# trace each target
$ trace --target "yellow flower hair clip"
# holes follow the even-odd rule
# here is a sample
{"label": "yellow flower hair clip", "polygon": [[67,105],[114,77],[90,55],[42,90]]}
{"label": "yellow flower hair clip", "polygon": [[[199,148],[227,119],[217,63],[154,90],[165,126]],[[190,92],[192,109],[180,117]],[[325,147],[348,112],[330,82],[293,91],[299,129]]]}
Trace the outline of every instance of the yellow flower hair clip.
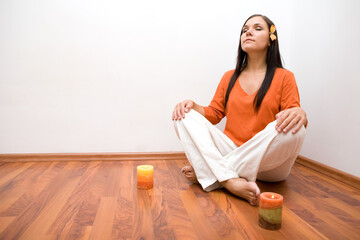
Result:
{"label": "yellow flower hair clip", "polygon": [[274,33],[275,33],[276,29],[274,25],[273,24],[270,28],[270,38],[272,41],[276,40],[277,37],[276,37]]}

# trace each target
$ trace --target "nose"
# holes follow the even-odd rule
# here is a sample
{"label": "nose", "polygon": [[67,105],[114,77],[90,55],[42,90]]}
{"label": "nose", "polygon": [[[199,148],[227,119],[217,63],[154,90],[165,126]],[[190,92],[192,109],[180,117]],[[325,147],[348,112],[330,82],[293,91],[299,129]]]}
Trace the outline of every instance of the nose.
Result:
{"label": "nose", "polygon": [[253,35],[252,30],[251,28],[246,31],[246,36],[252,36]]}

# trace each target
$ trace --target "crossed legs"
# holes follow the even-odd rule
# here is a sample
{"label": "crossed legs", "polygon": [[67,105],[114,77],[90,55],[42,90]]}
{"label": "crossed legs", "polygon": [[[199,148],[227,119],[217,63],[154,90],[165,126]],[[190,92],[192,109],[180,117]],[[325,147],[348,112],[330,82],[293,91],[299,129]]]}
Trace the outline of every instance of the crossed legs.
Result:
{"label": "crossed legs", "polygon": [[240,147],[236,146],[228,137],[210,123],[200,114],[193,110],[186,114],[186,118],[179,121],[174,122],[176,132],[183,145],[186,154],[191,166],[185,166],[182,170],[185,177],[191,182],[200,184],[205,191],[211,191],[218,188],[224,187],[234,194],[249,201],[254,206],[257,202],[260,191],[255,181],[259,173],[261,180],[277,181],[285,179],[289,173],[293,163],[301,147],[305,134],[304,128],[296,134],[279,134],[275,129],[276,122],[270,123],[266,128]]}

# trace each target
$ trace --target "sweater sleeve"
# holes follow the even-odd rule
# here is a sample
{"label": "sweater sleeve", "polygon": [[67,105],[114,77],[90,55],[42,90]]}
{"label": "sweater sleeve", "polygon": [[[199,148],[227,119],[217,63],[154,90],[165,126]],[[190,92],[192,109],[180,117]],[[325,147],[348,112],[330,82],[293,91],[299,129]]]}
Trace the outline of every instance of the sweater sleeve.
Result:
{"label": "sweater sleeve", "polygon": [[300,107],[300,99],[298,89],[295,78],[294,74],[290,72],[287,72],[289,73],[285,74],[283,83],[281,99],[281,107],[280,111],[290,108],[296,107]]}
{"label": "sweater sleeve", "polygon": [[219,84],[212,100],[209,106],[205,107],[203,107],[205,112],[205,117],[214,125],[218,123],[224,118],[225,114],[225,107],[224,107],[226,91],[228,86],[228,84],[232,76],[233,72],[234,71],[227,71],[223,76]]}

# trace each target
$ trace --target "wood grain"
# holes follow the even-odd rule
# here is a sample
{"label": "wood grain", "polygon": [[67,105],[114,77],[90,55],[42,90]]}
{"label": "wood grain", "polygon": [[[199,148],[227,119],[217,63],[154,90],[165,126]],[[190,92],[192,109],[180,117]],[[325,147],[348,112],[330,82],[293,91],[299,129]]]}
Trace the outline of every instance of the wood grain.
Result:
{"label": "wood grain", "polygon": [[[23,162],[54,161],[131,161],[154,160],[186,160],[186,156],[184,152],[127,152],[129,153],[124,152],[116,153],[106,152],[104,153],[31,153],[21,154],[17,153],[9,154],[0,154],[0,164],[9,162],[13,162],[15,164]],[[339,181],[347,184],[360,190],[360,178],[358,177],[328,166],[303,156],[299,155],[296,162],[313,170],[321,173]],[[1,170],[6,174],[6,169]],[[0,170],[0,176],[3,174]],[[17,171],[21,171],[19,168]],[[16,172],[12,174],[18,174]]]}
{"label": "wood grain", "polygon": [[100,202],[100,204],[95,218],[94,223],[91,229],[91,233],[90,234],[89,239],[93,240],[102,239],[110,239],[112,234],[113,222],[115,213],[114,209],[116,208],[116,198],[114,197],[103,197]]}
{"label": "wood grain", "polygon": [[[0,164],[0,239],[156,239],[308,239],[357,239],[360,234],[360,190],[299,164],[295,164],[287,181],[276,183],[257,182],[261,190],[277,192],[284,196],[283,220],[282,229],[275,231],[265,230],[258,226],[258,208],[222,189],[207,193],[203,191],[199,185],[190,183],[184,180],[180,168],[188,163],[185,159],[173,159],[114,161],[75,161],[5,162]],[[139,190],[136,186],[136,166],[142,164],[154,164],[154,188],[149,190]]]}
{"label": "wood grain", "polygon": [[345,183],[356,188],[360,190],[360,178],[356,176],[347,173],[334,168],[330,167],[326,165],[315,161],[309,158],[299,155],[296,161],[298,163],[311,169],[315,171],[317,171],[333,179],[335,179],[343,183]]}

